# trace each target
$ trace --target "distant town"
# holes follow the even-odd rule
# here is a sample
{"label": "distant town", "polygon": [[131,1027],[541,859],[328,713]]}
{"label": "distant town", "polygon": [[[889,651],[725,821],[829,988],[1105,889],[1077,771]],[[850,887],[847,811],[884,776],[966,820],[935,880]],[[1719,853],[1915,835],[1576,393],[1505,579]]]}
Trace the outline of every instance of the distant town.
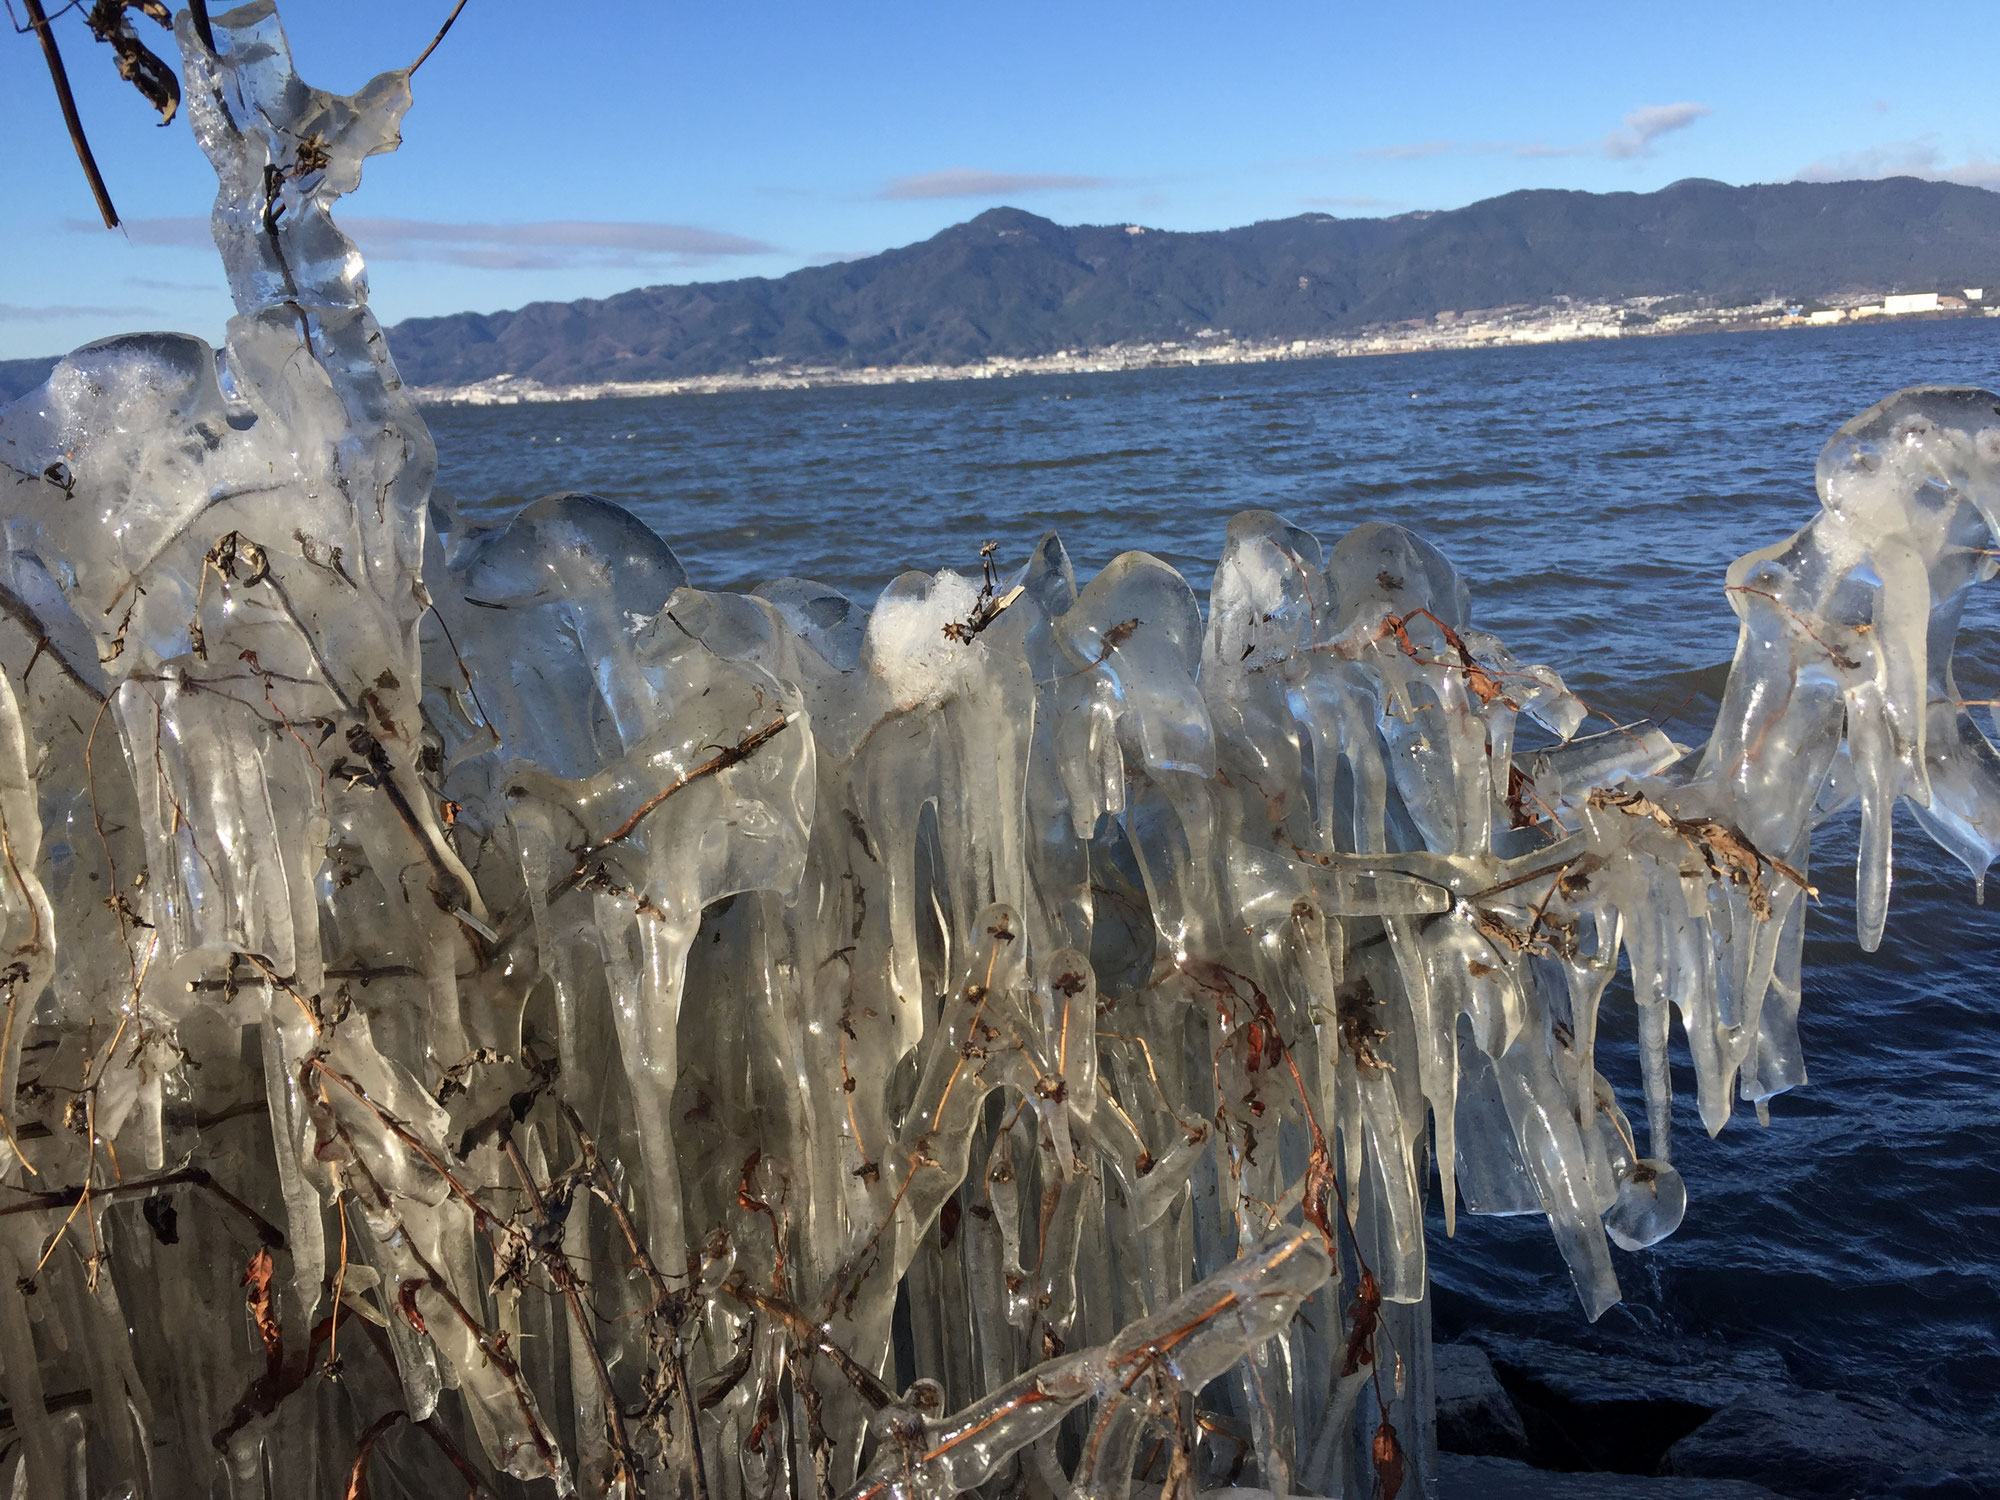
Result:
{"label": "distant town", "polygon": [[848,367],[795,364],[772,358],[753,360],[749,371],[647,381],[552,384],[508,374],[457,386],[413,387],[415,396],[427,405],[502,405],[599,399],[995,378],[1376,355],[1730,331],[1824,328],[1868,321],[2000,317],[2000,289],[1989,306],[1983,287],[1853,295],[1812,302],[1778,299],[1721,308],[1688,296],[1649,296],[1604,303],[1562,298],[1553,303],[1455,311],[1371,327],[1351,336],[1280,340],[1239,339],[1226,329],[1201,329],[1183,341],[1122,343],[1094,350],[1064,350],[1043,356],[991,356],[974,363]]}

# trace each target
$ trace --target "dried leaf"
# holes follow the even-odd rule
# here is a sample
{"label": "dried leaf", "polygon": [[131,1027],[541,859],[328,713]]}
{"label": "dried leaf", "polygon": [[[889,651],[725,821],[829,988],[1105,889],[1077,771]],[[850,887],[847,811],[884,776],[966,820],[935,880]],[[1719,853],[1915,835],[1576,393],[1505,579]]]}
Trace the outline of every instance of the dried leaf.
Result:
{"label": "dried leaf", "polygon": [[174,71],[140,41],[126,14],[129,5],[165,25],[170,25],[165,6],[157,0],[96,0],[85,20],[97,39],[112,46],[119,75],[133,84],[159,114],[163,127],[174,119],[180,104],[180,87]]}
{"label": "dried leaf", "polygon": [[1374,1353],[1372,1345],[1378,1322],[1381,1302],[1379,1287],[1371,1271],[1362,1270],[1357,1292],[1347,1312],[1350,1330],[1342,1365],[1343,1378],[1354,1374],[1364,1366],[1373,1362]]}
{"label": "dried leaf", "polygon": [[172,1246],[179,1242],[177,1209],[171,1197],[163,1193],[147,1197],[142,1204],[142,1214],[160,1245]]}
{"label": "dried leaf", "polygon": [[1374,1435],[1372,1446],[1372,1456],[1376,1475],[1375,1500],[1395,1500],[1403,1484],[1406,1473],[1406,1461],[1395,1431],[1385,1413]]}
{"label": "dried leaf", "polygon": [[1594,808],[1614,808],[1634,817],[1646,818],[1677,837],[1702,859],[1712,877],[1720,883],[1743,887],[1751,913],[1762,920],[1773,915],[1768,892],[1761,876],[1766,867],[1793,883],[1810,896],[1817,896],[1817,890],[1808,884],[1802,874],[1785,861],[1765,855],[1737,829],[1712,819],[1679,819],[1641,792],[1618,792],[1602,789],[1592,793],[1588,802]]}
{"label": "dried leaf", "polygon": [[283,1363],[282,1330],[273,1306],[272,1285],[274,1269],[269,1249],[260,1247],[247,1265],[241,1284],[249,1289],[246,1299],[267,1356],[267,1360],[273,1372]]}

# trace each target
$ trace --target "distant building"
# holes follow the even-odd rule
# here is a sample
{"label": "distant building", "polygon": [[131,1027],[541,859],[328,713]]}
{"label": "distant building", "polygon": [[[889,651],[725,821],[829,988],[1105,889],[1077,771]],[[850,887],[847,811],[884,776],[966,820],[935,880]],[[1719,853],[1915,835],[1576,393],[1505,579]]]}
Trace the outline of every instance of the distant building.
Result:
{"label": "distant building", "polygon": [[1963,294],[1967,302],[1975,302],[1983,300],[1983,288],[1963,288]]}
{"label": "distant building", "polygon": [[1926,292],[1884,295],[1882,310],[1886,315],[1898,315],[1938,310],[1940,305],[1938,292]]}
{"label": "distant building", "polygon": [[1809,316],[1810,323],[1816,325],[1826,325],[1840,323],[1846,316],[1846,310],[1838,308],[1814,310]]}
{"label": "distant building", "polygon": [[1938,298],[1938,305],[1940,309],[1949,310],[1964,310],[1968,304],[1964,298],[1949,294],[1940,294]]}

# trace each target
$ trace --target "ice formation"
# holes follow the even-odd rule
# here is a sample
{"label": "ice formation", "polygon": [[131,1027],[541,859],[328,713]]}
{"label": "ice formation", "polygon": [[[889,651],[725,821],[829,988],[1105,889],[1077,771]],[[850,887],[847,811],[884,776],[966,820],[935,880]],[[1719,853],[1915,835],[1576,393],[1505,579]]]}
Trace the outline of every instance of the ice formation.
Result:
{"label": "ice formation", "polygon": [[[1641,1248],[1674,1231],[1687,1201],[1669,1148],[1669,1010],[1680,1012],[1708,1128],[1805,1080],[1796,1024],[1812,829],[1858,802],[1861,944],[1883,932],[1896,799],[1981,879],[2000,841],[2000,761],[1953,685],[1949,660],[1966,588],[1993,575],[2000,506],[2000,398],[1974,390],[1906,390],[1843,427],[1819,463],[1820,515],[1728,574],[1742,633],[1715,733],[1698,755],[1639,725],[1585,733],[1586,705],[1473,624],[1465,581],[1439,551],[1397,526],[1361,525],[1331,546],[1266,511],[1232,521],[1206,610],[1171,567],[1131,551],[1080,588],[1053,533],[1019,565],[899,576],[871,609],[797,578],[732,595],[693,586],[668,545],[616,505],[563,493],[482,529],[432,499],[433,449],[367,307],[359,255],[327,214],[411,102],[406,71],[340,99],[300,84],[271,5],[216,18],[212,54],[181,17],[188,115],[221,180],[214,224],[239,309],[222,350],[166,334],[92,344],[0,417],[0,911],[11,963],[0,975],[0,1381],[13,1429],[0,1469],[12,1495],[554,1494],[938,1500],[966,1489],[1065,1500],[1242,1478],[1315,1495],[1415,1493],[1431,1479],[1424,1206],[1433,1168],[1445,1213],[1545,1214],[1592,1318],[1620,1295],[1606,1241]],[[1599,1005],[1625,954],[1643,1046],[1644,1145],[1593,1062]]]}

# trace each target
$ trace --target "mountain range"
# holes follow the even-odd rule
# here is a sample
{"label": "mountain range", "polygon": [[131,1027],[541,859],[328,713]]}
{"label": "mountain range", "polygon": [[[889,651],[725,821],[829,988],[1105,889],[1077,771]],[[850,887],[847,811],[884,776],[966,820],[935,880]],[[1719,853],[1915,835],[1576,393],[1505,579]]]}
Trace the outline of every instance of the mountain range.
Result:
{"label": "mountain range", "polygon": [[[602,299],[535,303],[516,310],[408,319],[388,331],[404,379],[417,386],[454,386],[508,373],[551,384],[672,379],[790,365],[846,367],[951,364],[1183,339],[1207,329],[1253,340],[1330,337],[1446,311],[1681,294],[1721,306],[1784,298],[2000,284],[2000,192],[1911,178],[1740,186],[1690,178],[1649,194],[1522,190],[1453,210],[1370,219],[1311,214],[1220,231],[1173,232],[1128,225],[1066,227],[1015,208],[996,208],[914,245],[776,277],[649,287]],[[0,399],[33,387],[49,360],[0,362]]]}

